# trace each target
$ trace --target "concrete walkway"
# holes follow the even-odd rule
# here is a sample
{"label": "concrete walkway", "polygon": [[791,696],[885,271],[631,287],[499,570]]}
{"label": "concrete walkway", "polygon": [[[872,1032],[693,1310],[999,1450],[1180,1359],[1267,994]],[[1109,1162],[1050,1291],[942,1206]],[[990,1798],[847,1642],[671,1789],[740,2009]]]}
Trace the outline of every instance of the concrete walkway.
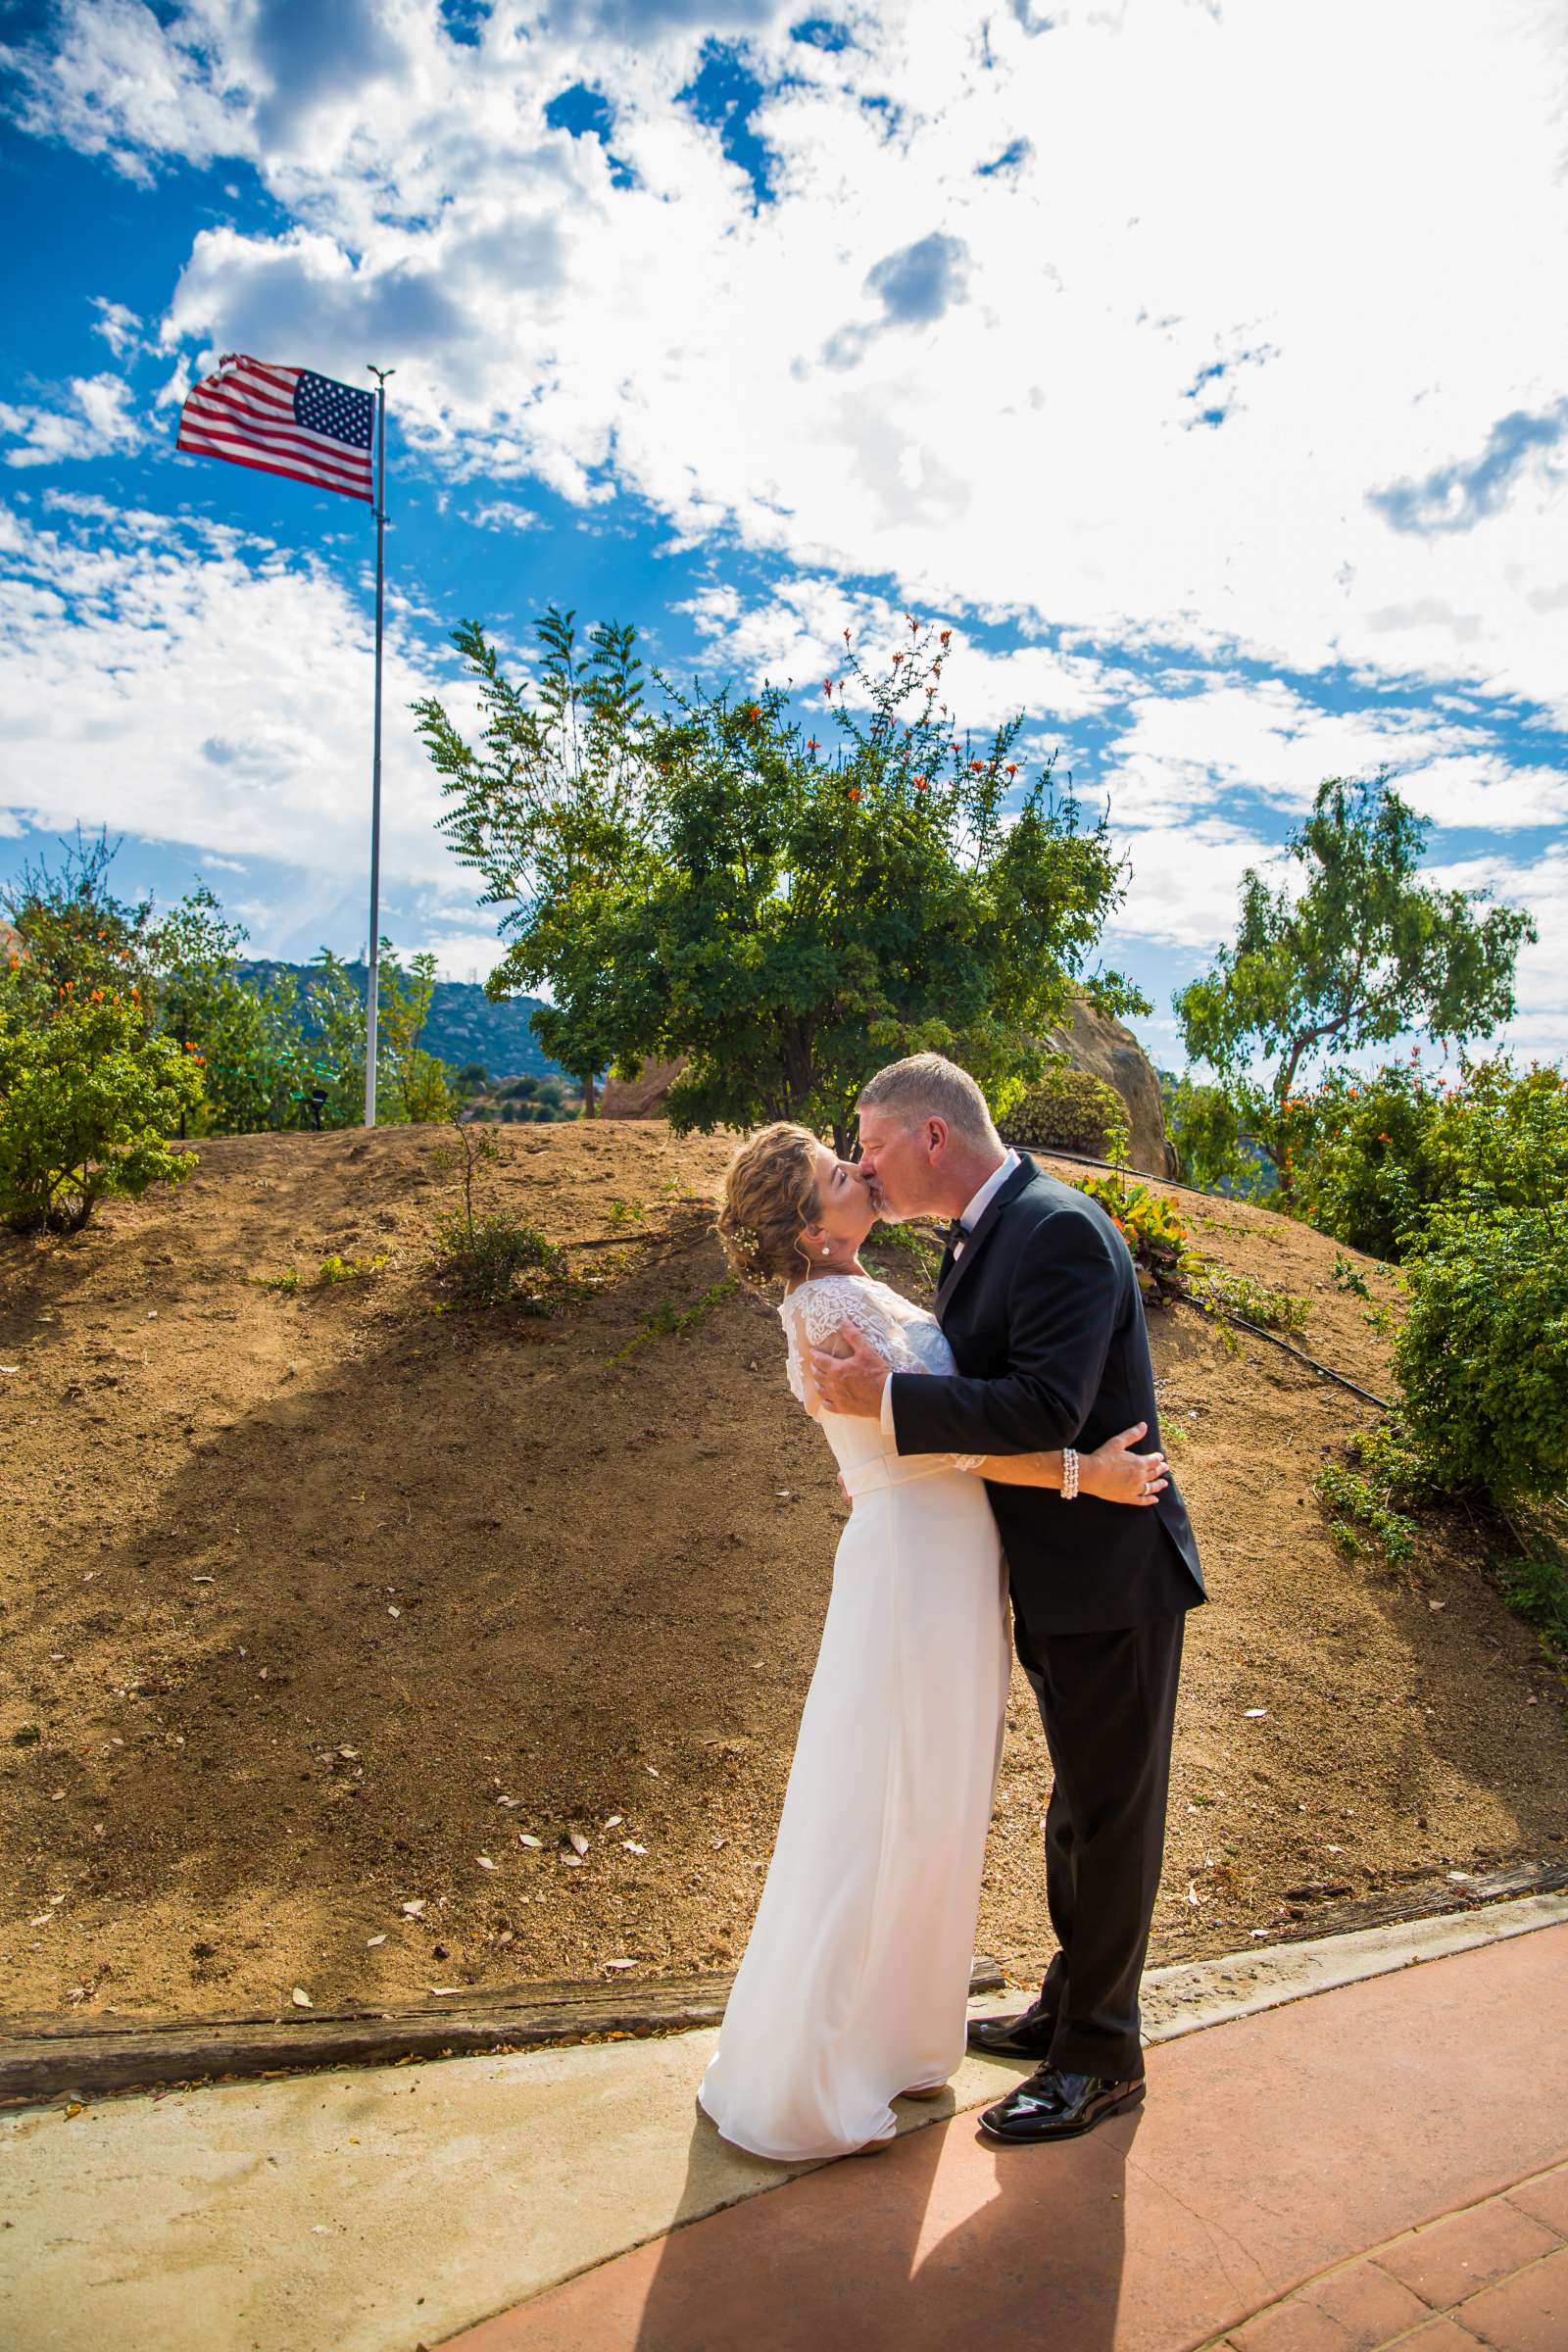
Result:
{"label": "concrete walkway", "polygon": [[1220,2343],[1239,2352],[1364,2352],[1396,2344],[1417,2352],[1564,2352],[1568,2345],[1568,2110],[1560,2089],[1568,2028],[1568,1926],[1250,2016],[1150,2051],[1147,2105],[1056,2148],[996,2149],[963,2115],[868,2162],[829,2167],[782,2192],[706,2219],[455,2338],[447,2352],[817,2352],[827,2346],[939,2352],[973,2343],[995,2352],[1163,2352]]}
{"label": "concrete walkway", "polygon": [[[971,2060],[954,2081],[952,2106],[906,2108],[899,2145],[874,2161],[788,2172],[730,2151],[696,2114],[692,2096],[714,2034],[264,2081],[0,2115],[0,2300],[16,2352],[412,2352],[416,2344],[638,2346],[646,2352],[935,2342],[1048,2340],[1063,2352],[1195,2345],[1370,2248],[1568,2158],[1568,2129],[1544,2085],[1567,2039],[1568,1897],[1547,1895],[1425,1922],[1153,1972],[1145,1983],[1152,2094],[1147,2108],[1064,2149],[994,2152],[965,2114],[1022,2071]],[[1301,2337],[1309,2352],[1347,2352],[1381,2338]],[[1296,2337],[1242,2337],[1247,2352],[1298,2352]],[[1550,2185],[1526,2217],[1557,2235]],[[1421,2352],[1462,2352],[1463,2339],[1433,2339]]]}

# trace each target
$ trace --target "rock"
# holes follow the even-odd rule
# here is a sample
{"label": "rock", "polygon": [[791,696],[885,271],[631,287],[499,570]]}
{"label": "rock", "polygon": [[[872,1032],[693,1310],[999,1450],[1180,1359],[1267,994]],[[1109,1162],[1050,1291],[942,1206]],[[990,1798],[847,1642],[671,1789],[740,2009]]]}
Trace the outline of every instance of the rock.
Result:
{"label": "rock", "polygon": [[1070,1026],[1046,1032],[1046,1042],[1066,1056],[1070,1063],[1111,1085],[1127,1106],[1131,1131],[1129,1161],[1133,1169],[1160,1178],[1176,1176],[1177,1156],[1166,1136],[1158,1074],[1132,1032],[1120,1022],[1095,1009],[1085,998],[1075,1000]]}
{"label": "rock", "polygon": [[636,1079],[621,1080],[612,1077],[606,1080],[600,1095],[598,1115],[605,1118],[647,1119],[663,1117],[669,1089],[686,1064],[683,1056],[670,1061],[646,1060]]}

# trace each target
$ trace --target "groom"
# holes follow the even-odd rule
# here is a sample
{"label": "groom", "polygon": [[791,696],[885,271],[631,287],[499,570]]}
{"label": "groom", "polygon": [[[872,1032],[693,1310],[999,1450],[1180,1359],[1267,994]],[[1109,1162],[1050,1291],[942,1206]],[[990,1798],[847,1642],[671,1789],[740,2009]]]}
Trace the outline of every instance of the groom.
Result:
{"label": "groom", "polygon": [[[1046,1821],[1047,1903],[1058,1946],[1037,1999],[1020,2017],[971,2022],[972,2048],[1039,2060],[1037,2070],[980,2119],[988,2135],[1004,2142],[1054,2139],[1082,2132],[1145,2095],[1138,1993],[1161,1865],[1173,1721],[1186,1611],[1207,1598],[1189,1518],[1174,1482],[1143,1511],[1034,1487],[988,1487],[1007,1558],[1017,1654],[1036,1694],[1055,1774]],[[958,1369],[951,1378],[893,1372],[854,1329],[841,1327],[849,1358],[812,1351],[811,1372],[827,1409],[877,1418],[899,1452],[1016,1453],[1095,1446],[1135,1421],[1159,1445],[1153,1380],[1138,1282],[1127,1247],[1102,1207],[1001,1143],[976,1081],[943,1055],[923,1053],[879,1071],[858,1101],[861,1167],[880,1211],[892,1220],[944,1212],[952,1219],[935,1306]]]}

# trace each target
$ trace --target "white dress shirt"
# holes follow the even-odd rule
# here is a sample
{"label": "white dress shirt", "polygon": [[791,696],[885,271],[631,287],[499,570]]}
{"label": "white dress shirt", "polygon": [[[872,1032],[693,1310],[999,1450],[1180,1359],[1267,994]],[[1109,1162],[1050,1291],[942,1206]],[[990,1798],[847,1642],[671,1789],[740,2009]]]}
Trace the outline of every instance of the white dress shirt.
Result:
{"label": "white dress shirt", "polygon": [[[972,1231],[997,1192],[1010,1174],[1021,1164],[1017,1151],[1008,1148],[1001,1164],[972,1196],[957,1220],[966,1235]],[[896,1435],[893,1416],[890,1374],[881,1393],[880,1424],[883,1434],[891,1439]],[[955,1245],[955,1258],[961,1256],[965,1242],[959,1240]]]}

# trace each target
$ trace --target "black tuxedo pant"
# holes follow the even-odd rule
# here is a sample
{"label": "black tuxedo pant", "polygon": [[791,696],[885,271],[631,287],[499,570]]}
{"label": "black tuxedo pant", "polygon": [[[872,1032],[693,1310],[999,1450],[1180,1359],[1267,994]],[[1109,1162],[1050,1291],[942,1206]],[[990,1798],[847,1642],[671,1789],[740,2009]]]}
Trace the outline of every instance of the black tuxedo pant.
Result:
{"label": "black tuxedo pant", "polygon": [[1044,1979],[1040,2007],[1055,2019],[1049,2060],[1065,2070],[1132,2081],[1144,2075],[1138,1995],[1162,1863],[1173,1723],[1185,1624],[1180,1611],[1102,1633],[1043,1634],[1029,1627],[1026,1596],[1013,1593],[1016,1651],[1036,1694],[1054,1773],[1045,1836],[1048,1909],[1058,1948]]}

